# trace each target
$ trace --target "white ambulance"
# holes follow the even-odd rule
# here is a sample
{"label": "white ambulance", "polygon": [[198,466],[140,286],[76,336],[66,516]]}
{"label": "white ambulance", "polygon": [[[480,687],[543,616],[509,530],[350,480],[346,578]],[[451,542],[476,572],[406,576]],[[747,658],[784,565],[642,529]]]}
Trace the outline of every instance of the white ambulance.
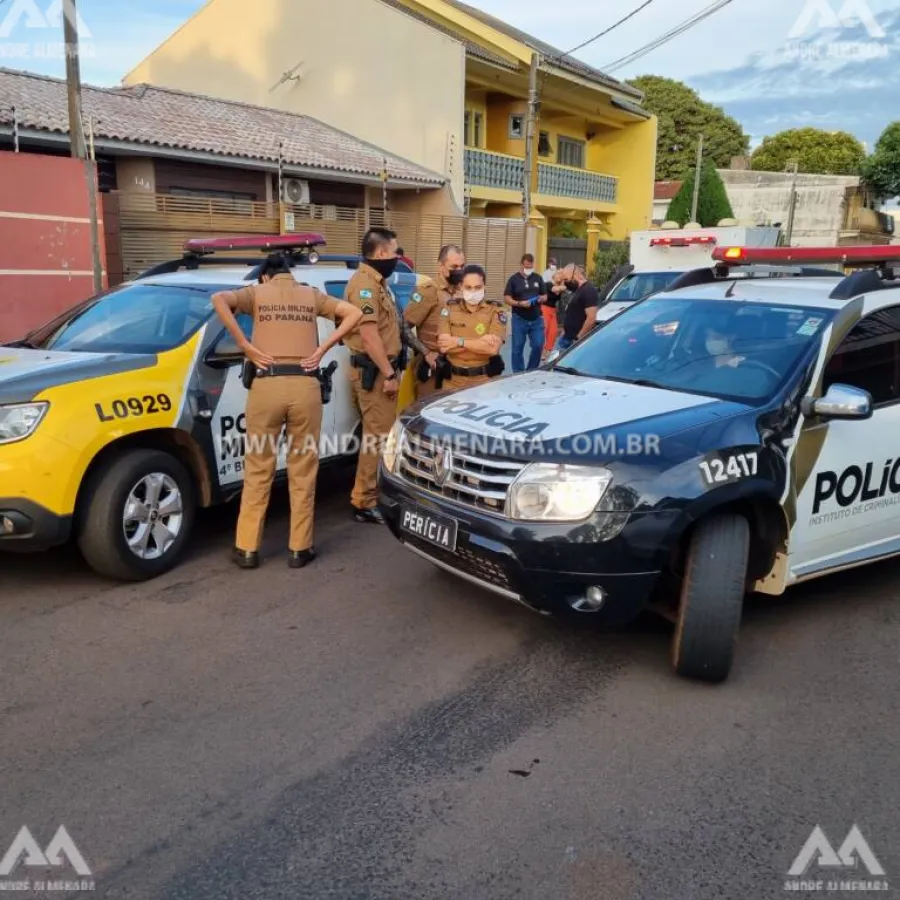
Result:
{"label": "white ambulance", "polygon": [[776,226],[742,226],[731,220],[722,220],[719,226],[704,228],[691,222],[682,229],[675,222],[666,222],[661,228],[632,232],[630,238],[630,269],[611,289],[597,313],[597,321],[602,322],[612,318],[638,300],[666,289],[681,273],[713,265],[712,255],[717,246],[737,246],[763,248],[778,246],[781,230]]}

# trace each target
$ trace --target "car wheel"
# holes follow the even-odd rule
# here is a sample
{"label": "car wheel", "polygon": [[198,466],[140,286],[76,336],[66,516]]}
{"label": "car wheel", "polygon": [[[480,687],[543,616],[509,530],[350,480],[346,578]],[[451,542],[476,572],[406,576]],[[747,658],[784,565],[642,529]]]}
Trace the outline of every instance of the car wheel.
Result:
{"label": "car wheel", "polygon": [[167,453],[153,450],[133,450],[122,454],[110,465],[102,469],[87,487],[86,503],[79,527],[78,546],[87,563],[98,573],[117,580],[140,581],[157,577],[174,567],[183,551],[193,526],[196,505],[194,485],[191,476],[179,461]]}
{"label": "car wheel", "polygon": [[746,583],[750,533],[747,518],[736,514],[720,514],[701,521],[693,533],[687,555],[676,626],[672,644],[672,663],[675,671],[679,676],[711,682],[723,682],[730,673],[742,614]]}

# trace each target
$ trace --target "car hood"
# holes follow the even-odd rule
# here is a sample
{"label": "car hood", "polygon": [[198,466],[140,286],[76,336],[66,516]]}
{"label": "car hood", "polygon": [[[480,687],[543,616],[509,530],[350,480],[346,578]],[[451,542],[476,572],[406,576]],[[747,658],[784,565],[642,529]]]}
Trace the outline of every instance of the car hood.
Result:
{"label": "car hood", "polygon": [[538,371],[524,375],[517,375],[436,398],[419,409],[419,415],[427,430],[435,433],[447,428],[514,441],[554,441],[605,430],[610,431],[627,428],[630,432],[671,436],[681,431],[746,411],[749,407],[704,396],[547,371]]}
{"label": "car hood", "polygon": [[126,354],[50,351],[0,346],[0,403],[28,402],[44,391],[58,385],[152,366],[157,362],[154,354]]}

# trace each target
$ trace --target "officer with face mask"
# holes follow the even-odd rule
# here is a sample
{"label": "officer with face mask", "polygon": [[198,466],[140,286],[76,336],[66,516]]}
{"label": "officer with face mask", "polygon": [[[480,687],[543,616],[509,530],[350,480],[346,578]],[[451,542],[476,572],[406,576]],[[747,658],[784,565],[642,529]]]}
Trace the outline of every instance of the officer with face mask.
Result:
{"label": "officer with face mask", "polygon": [[451,389],[470,387],[487,381],[502,374],[504,366],[500,353],[507,331],[507,315],[501,302],[485,300],[486,274],[482,266],[468,265],[464,268],[460,293],[449,301],[440,314],[438,348],[449,359],[451,376],[444,386]]}
{"label": "officer with face mask", "polygon": [[399,361],[402,347],[400,314],[387,284],[397,265],[397,242],[395,233],[385,228],[370,228],[362,241],[363,262],[347,284],[344,299],[362,312],[358,326],[346,337],[345,343],[350,352],[350,381],[354,400],[362,422],[362,444],[360,448],[356,478],[351,497],[354,515],[358,522],[382,524],[383,518],[376,506],[377,493],[376,482],[380,447],[392,428],[396,417],[399,386]]}
{"label": "officer with face mask", "polygon": [[416,399],[422,399],[438,391],[435,376],[439,353],[438,338],[441,311],[455,294],[462,280],[465,258],[462,249],[455,245],[447,245],[441,248],[438,259],[439,268],[437,280],[421,277],[404,312],[404,318],[407,324],[415,328],[417,337],[425,346],[427,352],[416,356],[413,364],[416,375]]}

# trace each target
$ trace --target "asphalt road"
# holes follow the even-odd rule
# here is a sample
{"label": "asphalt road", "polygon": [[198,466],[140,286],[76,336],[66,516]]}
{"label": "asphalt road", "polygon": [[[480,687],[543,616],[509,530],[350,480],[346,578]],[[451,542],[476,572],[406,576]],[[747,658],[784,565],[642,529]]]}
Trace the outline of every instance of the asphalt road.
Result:
{"label": "asphalt road", "polygon": [[321,480],[317,541],[322,555],[308,570],[290,572],[280,551],[288,533],[284,500],[277,501],[267,535],[264,569],[241,573],[227,559],[235,512],[206,515],[189,560],[166,577],[140,586],[118,586],[93,577],[72,552],[0,560],[0,780],[0,854],[24,824],[43,848],[62,823],[93,870],[97,896],[146,900],[506,900],[696,900],[782,898],[787,871],[817,823],[837,849],[855,822],[886,872],[891,897],[900,887],[900,705],[897,688],[899,564],[882,565],[795,590],[789,600],[756,599],[748,606],[736,670],[727,684],[713,688],[677,680],[668,670],[668,627],[643,624],[617,636],[575,631],[452,579],[397,547],[387,531],[347,519],[348,476],[336,471]]}

